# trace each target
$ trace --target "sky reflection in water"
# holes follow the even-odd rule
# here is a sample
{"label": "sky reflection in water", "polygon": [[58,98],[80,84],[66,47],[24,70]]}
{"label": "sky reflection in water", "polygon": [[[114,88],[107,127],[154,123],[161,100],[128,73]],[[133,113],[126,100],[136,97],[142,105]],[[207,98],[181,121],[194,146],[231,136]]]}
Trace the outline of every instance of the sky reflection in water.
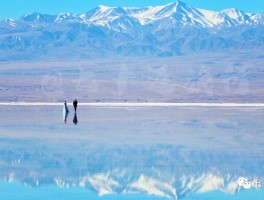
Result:
{"label": "sky reflection in water", "polygon": [[[256,178],[263,183],[264,161],[263,155],[264,115],[264,110],[259,108],[136,108],[101,108],[79,107],[76,117],[71,106],[66,125],[62,114],[62,107],[38,107],[16,106],[10,107],[0,106],[0,176],[2,180],[0,186],[0,199],[18,199],[25,195],[33,199],[71,199],[75,198],[82,199],[92,198],[105,199],[152,199],[156,198],[203,199],[218,198],[263,199],[263,189],[246,191],[237,187],[236,180],[241,176],[247,177],[252,181]],[[75,117],[78,118],[78,125],[73,123]],[[15,181],[10,184],[4,181]]]}

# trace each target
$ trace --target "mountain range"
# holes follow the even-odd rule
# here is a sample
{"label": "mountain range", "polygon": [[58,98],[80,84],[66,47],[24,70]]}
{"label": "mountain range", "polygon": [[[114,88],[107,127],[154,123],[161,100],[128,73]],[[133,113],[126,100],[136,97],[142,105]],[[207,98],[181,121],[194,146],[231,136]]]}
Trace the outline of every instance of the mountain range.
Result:
{"label": "mountain range", "polygon": [[84,14],[61,13],[56,15],[50,15],[38,13],[27,14],[16,20],[11,19],[7,19],[0,21],[0,60],[5,60],[68,59],[82,59],[98,57],[147,56],[166,56],[181,55],[200,52],[222,52],[245,51],[256,51],[263,50],[264,38],[264,13],[259,13],[255,14],[251,13],[247,13],[233,8],[217,12],[194,8],[180,1],[178,1],[162,6],[137,8],[135,7],[108,7],[100,5]]}

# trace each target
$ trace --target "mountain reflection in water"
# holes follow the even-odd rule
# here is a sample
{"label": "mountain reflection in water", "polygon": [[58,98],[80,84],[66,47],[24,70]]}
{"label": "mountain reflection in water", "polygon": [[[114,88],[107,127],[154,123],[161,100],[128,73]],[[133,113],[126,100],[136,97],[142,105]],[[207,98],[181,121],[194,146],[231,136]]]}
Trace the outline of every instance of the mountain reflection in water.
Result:
{"label": "mountain reflection in water", "polygon": [[114,194],[149,194],[159,197],[177,198],[182,199],[194,194],[215,191],[225,192],[229,194],[244,192],[236,184],[238,177],[244,176],[251,180],[258,179],[263,182],[264,172],[263,144],[264,124],[264,110],[257,108],[143,108],[97,108],[81,107],[77,113],[82,122],[76,126],[78,122],[76,114],[69,113],[69,118],[73,117],[74,124],[70,123],[66,124],[61,123],[60,107],[47,108],[43,107],[15,107],[8,108],[1,105],[0,110],[0,164],[0,178],[4,181],[14,180],[20,183],[34,187],[46,187],[54,184],[62,188],[69,188],[82,187],[99,195]]}

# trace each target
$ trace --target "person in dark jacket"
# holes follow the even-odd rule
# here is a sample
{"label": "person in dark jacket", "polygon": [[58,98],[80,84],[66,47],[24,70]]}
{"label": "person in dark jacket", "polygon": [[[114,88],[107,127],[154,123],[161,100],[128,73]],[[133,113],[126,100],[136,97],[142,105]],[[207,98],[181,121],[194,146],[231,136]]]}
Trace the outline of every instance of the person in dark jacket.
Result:
{"label": "person in dark jacket", "polygon": [[76,98],[73,102],[73,104],[75,112],[76,112],[77,108],[77,107],[78,102]]}

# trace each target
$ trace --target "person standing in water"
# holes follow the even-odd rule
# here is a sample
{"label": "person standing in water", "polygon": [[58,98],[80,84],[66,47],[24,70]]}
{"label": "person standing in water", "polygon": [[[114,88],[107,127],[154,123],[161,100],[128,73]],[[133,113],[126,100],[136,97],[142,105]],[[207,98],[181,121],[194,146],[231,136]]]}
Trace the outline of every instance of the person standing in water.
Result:
{"label": "person standing in water", "polygon": [[73,106],[74,106],[75,113],[73,121],[73,122],[76,126],[78,122],[76,111],[77,111],[77,106],[78,102],[76,98],[73,102]]}
{"label": "person standing in water", "polygon": [[64,103],[64,108],[67,113],[69,112],[67,105],[66,99]]}
{"label": "person standing in water", "polygon": [[78,102],[76,98],[73,102],[73,104],[75,112],[76,114],[77,106]]}

